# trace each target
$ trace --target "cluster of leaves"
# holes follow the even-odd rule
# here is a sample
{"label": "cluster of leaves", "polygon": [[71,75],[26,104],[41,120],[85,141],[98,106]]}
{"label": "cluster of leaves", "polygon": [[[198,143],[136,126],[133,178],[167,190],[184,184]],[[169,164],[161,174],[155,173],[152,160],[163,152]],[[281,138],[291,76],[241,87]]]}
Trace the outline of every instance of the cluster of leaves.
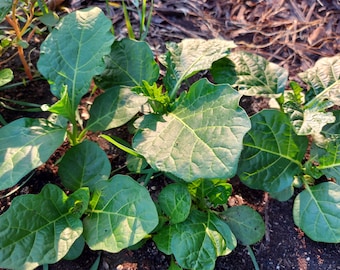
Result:
{"label": "cluster of leaves", "polygon": [[[302,90],[296,83],[292,83],[293,91],[284,93],[288,75],[286,70],[255,55],[230,50],[236,46],[230,41],[189,39],[167,45],[167,52],[160,60],[166,71],[160,85],[160,69],[147,43],[128,39],[116,40],[110,31],[111,23],[97,7],[72,13],[64,17],[42,44],[38,68],[41,73],[51,84],[51,91],[60,100],[51,106],[43,105],[43,109],[52,113],[49,119],[23,118],[12,122],[0,129],[0,189],[10,188],[31,171],[44,163],[67,137],[72,146],[59,162],[59,175],[65,190],[71,191],[69,195],[53,184],[47,184],[38,195],[25,195],[14,198],[10,208],[0,218],[1,235],[0,252],[0,266],[8,268],[24,267],[30,269],[42,264],[53,263],[65,257],[75,248],[81,253],[85,243],[92,249],[113,252],[132,246],[151,236],[159,249],[166,254],[172,254],[181,267],[191,269],[213,269],[217,257],[229,254],[236,246],[237,240],[245,245],[254,244],[264,236],[264,225],[259,213],[246,206],[227,207],[227,203],[233,189],[227,180],[237,174],[246,185],[269,192],[274,197],[281,200],[290,198],[296,185],[306,187],[295,200],[294,220],[313,240],[328,242],[340,242],[339,230],[337,226],[340,195],[338,183],[329,182],[313,185],[312,180],[324,175],[339,182],[340,155],[339,150],[339,111],[332,111],[339,104],[340,56],[319,60],[314,68],[302,73],[301,77],[312,88],[303,99]],[[127,175],[111,175],[111,168],[106,153],[95,143],[84,138],[88,131],[101,132],[133,122],[135,130],[131,145],[117,138],[101,135],[127,152],[127,167],[133,172],[144,175],[146,183],[154,173],[161,172],[174,182],[161,190],[157,200],[153,201],[147,189]],[[238,104],[242,95],[261,95],[277,100],[278,109],[264,110],[250,118]],[[88,92],[92,79],[105,92],[96,98],[89,112],[91,117],[83,124],[76,111],[81,99]],[[214,83],[202,78],[187,87],[186,81],[201,70],[210,70]],[[308,149],[311,159],[304,160]],[[312,139],[312,146],[308,148],[308,138]]]}
{"label": "cluster of leaves", "polygon": [[[247,94],[251,94],[255,84],[256,90],[263,95],[275,98],[281,109],[264,110],[251,117],[251,129],[244,138],[244,148],[241,154],[238,169],[238,174],[242,182],[252,188],[267,191],[273,197],[279,200],[287,200],[294,194],[294,187],[302,187],[306,188],[295,198],[293,212],[294,222],[299,227],[312,239],[316,241],[334,243],[340,242],[340,231],[337,225],[340,220],[339,212],[340,198],[339,188],[340,178],[340,130],[339,125],[340,113],[339,109],[340,101],[340,55],[318,60],[314,67],[298,75],[310,88],[305,97],[301,87],[295,82],[291,83],[291,90],[283,93],[285,77],[283,69],[274,71],[270,63],[266,66],[252,56],[244,53],[236,57],[231,57],[236,65],[235,69],[239,75],[236,80],[236,84]],[[255,80],[263,83],[267,80],[276,81],[282,86],[273,92],[256,84]],[[314,183],[323,176],[331,180],[316,184]],[[259,72],[262,68],[264,73]]]}

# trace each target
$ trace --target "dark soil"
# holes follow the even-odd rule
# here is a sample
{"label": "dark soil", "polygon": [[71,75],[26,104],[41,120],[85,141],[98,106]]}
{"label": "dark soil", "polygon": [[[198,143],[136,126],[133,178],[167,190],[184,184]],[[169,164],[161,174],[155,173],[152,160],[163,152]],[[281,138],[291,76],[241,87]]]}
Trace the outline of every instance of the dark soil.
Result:
{"label": "dark soil", "polygon": [[[237,1],[226,0],[168,1],[155,0],[155,9],[148,40],[157,56],[164,51],[165,41],[177,41],[189,37],[234,39],[240,49],[257,53],[289,69],[291,80],[298,80],[296,74],[314,65],[316,60],[324,56],[332,56],[340,52],[340,3],[335,0],[314,1],[310,0],[291,1],[275,0],[265,1],[261,0]],[[235,179],[231,180],[233,184],[233,194],[229,201],[230,206],[246,204],[254,208],[262,215],[266,225],[266,234],[262,241],[252,247],[260,268],[264,270],[276,269],[327,270],[340,269],[340,244],[329,244],[313,242],[293,224],[292,213],[293,198],[285,202],[278,202],[261,191],[251,190]],[[152,241],[148,241],[143,247],[137,250],[124,250],[117,254],[91,251],[87,247],[76,261],[62,261],[50,266],[50,269],[89,269],[100,255],[99,269],[133,270],[138,269],[167,269],[170,263],[170,257],[163,254],[156,248]],[[11,189],[1,192],[0,197],[10,192],[14,193],[0,199],[0,214],[6,210],[15,196],[30,193],[38,193],[46,183],[60,184],[55,163],[69,146],[66,142],[44,165],[38,168],[23,186],[17,186],[18,190]],[[0,97],[41,104],[46,103],[50,104],[56,101],[49,91],[49,86],[45,80],[38,80],[0,92]],[[246,247],[239,245],[230,255],[218,258],[215,269],[254,269]],[[113,20],[118,38],[126,35],[121,9],[106,10],[105,1],[71,1],[76,8],[92,5],[101,6]],[[107,151],[113,170],[122,168],[125,162],[124,153],[99,138],[95,134],[91,134],[91,139],[95,140]],[[240,103],[250,115],[268,106],[268,99],[244,97]],[[17,110],[9,110],[0,105],[0,113],[8,123],[23,116],[34,117],[45,117],[45,115]],[[30,57],[33,71],[39,55],[39,46],[44,36],[37,36],[31,44]],[[15,58],[2,66],[12,68],[15,73],[15,82],[20,82],[25,76],[18,60]],[[152,181],[147,188],[154,192],[165,184],[168,179],[160,178]],[[126,129],[122,128],[115,131],[121,136],[128,136]],[[1,63],[14,51],[9,51],[1,57]],[[9,103],[5,103],[18,109],[23,107]]]}

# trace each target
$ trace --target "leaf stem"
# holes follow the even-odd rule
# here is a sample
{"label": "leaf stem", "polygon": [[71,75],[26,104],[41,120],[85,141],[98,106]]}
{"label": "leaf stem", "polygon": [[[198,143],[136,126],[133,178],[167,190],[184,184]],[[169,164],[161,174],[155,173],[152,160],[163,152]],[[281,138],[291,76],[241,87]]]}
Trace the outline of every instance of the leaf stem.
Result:
{"label": "leaf stem", "polygon": [[169,94],[170,100],[173,101],[175,99],[176,95],[181,83],[182,83],[182,80],[178,80],[176,83],[176,84],[173,88]]}
{"label": "leaf stem", "polygon": [[257,263],[255,255],[251,247],[250,246],[250,245],[245,246],[247,247],[247,250],[250,257],[252,261],[253,265],[255,269],[255,270],[259,270],[260,269],[258,263]]}

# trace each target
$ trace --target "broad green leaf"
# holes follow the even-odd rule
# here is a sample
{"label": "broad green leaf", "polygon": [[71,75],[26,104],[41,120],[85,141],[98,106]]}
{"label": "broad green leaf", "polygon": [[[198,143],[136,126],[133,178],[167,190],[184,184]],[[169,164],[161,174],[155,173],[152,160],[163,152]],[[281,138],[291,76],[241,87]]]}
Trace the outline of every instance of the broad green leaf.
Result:
{"label": "broad green leaf", "polygon": [[106,69],[101,75],[96,77],[96,82],[102,89],[110,89],[116,86],[128,86],[133,87],[142,85],[143,80],[148,82],[151,85],[156,82],[159,76],[159,68],[156,62],[155,62],[153,54],[149,46],[146,42],[138,41],[127,39],[122,39],[124,40],[114,42],[112,46],[110,55],[105,57]]}
{"label": "broad green leaf", "polygon": [[297,136],[292,126],[288,117],[282,112],[274,110],[264,110],[251,117],[252,128],[247,134],[244,139],[244,148],[241,154],[238,170],[238,174],[243,183],[252,188],[259,189],[272,193],[277,193],[287,189],[291,186],[295,175],[302,171],[302,163],[308,144],[308,139],[304,136]]}
{"label": "broad green leaf", "polygon": [[265,233],[265,225],[260,214],[250,207],[243,205],[235,206],[228,209],[227,211],[223,212],[223,218],[225,218],[226,222],[237,239],[244,245],[250,245],[254,244],[262,239]]}
{"label": "broad green leaf", "polygon": [[137,243],[153,230],[158,225],[158,214],[155,206],[147,190],[128,176],[120,175],[116,175],[108,182],[99,182],[97,188],[92,197],[90,204],[89,216],[84,219],[84,235],[86,242],[92,250],[103,250],[114,253]]}
{"label": "broad green leaf", "polygon": [[289,200],[293,195],[294,193],[294,186],[293,188],[294,183],[293,181],[293,185],[281,191],[274,193],[276,192],[271,192],[270,194],[271,198],[273,198],[277,200],[282,202],[285,201]]}
{"label": "broad green leaf", "polygon": [[184,221],[188,216],[190,212],[191,204],[191,197],[189,192],[186,186],[178,183],[174,183],[169,185],[162,189],[159,195],[158,200],[160,206],[162,210],[170,219],[170,224],[175,224]]}
{"label": "broad green leaf", "polygon": [[195,210],[190,215],[186,221],[178,224],[176,224],[171,241],[171,249],[179,265],[184,268],[191,269],[206,269],[204,270],[214,269],[215,262],[217,257],[229,254],[237,245],[235,237],[226,223],[221,220],[214,214],[209,212],[205,213]]}
{"label": "broad green leaf", "polygon": [[165,57],[166,58],[163,64],[167,66],[167,72],[164,80],[167,90],[171,93],[175,93],[183,81],[200,71],[210,69],[213,63],[214,62],[228,55],[230,50],[231,49],[236,47],[233,41],[228,41],[220,39],[202,40],[204,39],[185,39],[178,43],[167,43],[167,49],[168,51]]}
{"label": "broad green leaf", "polygon": [[12,0],[2,0],[0,3],[0,23],[10,11],[12,7]]}
{"label": "broad green leaf", "polygon": [[227,57],[234,62],[238,79],[234,85],[244,95],[253,96],[258,95],[268,97],[277,98],[282,95],[284,91],[288,77],[288,71],[281,67],[276,64],[270,62],[261,56],[245,52],[233,52]]}
{"label": "broad green leaf", "polygon": [[17,183],[23,177],[31,171],[46,162],[48,159],[63,142],[67,131],[61,127],[55,126],[43,119],[39,119],[21,118],[10,123],[0,129],[0,190],[11,187]]}
{"label": "broad green leaf", "polygon": [[40,58],[38,62],[38,68],[41,73],[51,83],[51,90],[53,94],[60,98],[62,86],[67,84],[68,94],[73,110],[76,110],[79,102],[82,97],[89,89],[93,76],[100,74],[105,68],[105,64],[103,60],[104,55],[109,54],[111,45],[114,38],[110,32],[111,24],[110,20],[104,15],[100,8],[95,7],[76,11],[62,18],[57,25],[41,45],[40,54]]}
{"label": "broad green leaf", "polygon": [[111,166],[106,154],[95,142],[89,141],[83,141],[83,142],[73,147],[66,152],[61,161],[59,165],[58,173],[61,179],[62,184],[68,189],[74,191],[82,187],[89,187],[92,192],[95,186],[98,181],[105,181],[109,178],[111,170]]}
{"label": "broad green leaf", "polygon": [[327,141],[327,145],[324,149],[317,147],[312,146],[311,154],[312,158],[318,163],[317,169],[324,173],[327,177],[335,179],[338,184],[340,183],[340,111],[334,111],[335,117],[336,115],[336,120],[333,124],[329,124],[325,126],[322,132],[325,136]]}
{"label": "broad green leaf", "polygon": [[340,186],[331,182],[325,182],[315,186],[309,187],[298,195],[294,201],[293,212],[294,223],[303,230],[309,238],[315,241],[330,243],[340,243],[340,225],[339,227],[340,219],[339,213],[340,205]]}
{"label": "broad green leaf", "polygon": [[87,129],[93,131],[102,131],[121,126],[133,118],[141,109],[142,105],[147,102],[147,97],[140,96],[133,92],[128,88],[116,88],[106,92],[96,98],[91,108],[90,113],[90,118],[87,124]]}
{"label": "broad green leaf", "polygon": [[[310,88],[307,94],[308,100],[309,101],[305,106],[306,108],[321,107],[319,106],[328,107],[335,105],[340,105],[340,54],[330,57],[325,57],[318,60],[313,67],[309,69],[304,72],[298,74],[301,79],[310,86]],[[325,106],[325,103],[329,105]]]}
{"label": "broad green leaf", "polygon": [[221,84],[226,83],[233,85],[237,80],[237,74],[235,65],[230,59],[226,58],[222,58],[213,63],[210,71],[213,77],[215,83]]}
{"label": "broad green leaf", "polygon": [[237,168],[237,164],[242,147],[243,136],[250,129],[250,123],[248,117],[242,108],[238,106],[240,95],[228,85],[213,85],[204,78],[192,85],[187,95],[183,96],[173,111],[164,116],[149,114],[135,124],[139,129],[133,140],[133,146],[136,151],[143,155],[149,164],[156,170],[170,173],[188,182],[201,178],[226,178],[234,176]]}
{"label": "broad green leaf", "polygon": [[0,71],[0,87],[8,83],[13,80],[14,77],[13,74],[12,70],[8,68],[6,68],[1,70]]}
{"label": "broad green leaf", "polygon": [[216,207],[218,205],[226,204],[229,198],[232,193],[232,184],[227,183],[226,179],[199,179],[195,181],[188,184],[188,188],[190,193],[197,201],[201,202],[208,198],[211,203]]}
{"label": "broad green leaf", "polygon": [[83,226],[80,218],[86,210],[89,200],[89,193],[88,189],[81,189],[72,194],[68,197],[59,187],[51,184],[47,184],[38,195],[29,194],[16,197],[12,202],[10,207],[4,214],[0,216],[0,267],[15,269],[33,269],[39,265],[54,263],[64,257],[77,238],[82,234]]}
{"label": "broad green leaf", "polygon": [[162,252],[167,255],[171,255],[173,253],[171,249],[171,243],[172,235],[174,231],[174,226],[167,225],[169,226],[165,226],[152,237],[154,238],[152,238],[156,245],[158,249]]}
{"label": "broad green leaf", "polygon": [[85,241],[83,236],[81,235],[80,237],[76,239],[76,240],[72,245],[65,256],[62,258],[65,260],[74,260],[78,258],[82,253],[84,249],[85,245]]}

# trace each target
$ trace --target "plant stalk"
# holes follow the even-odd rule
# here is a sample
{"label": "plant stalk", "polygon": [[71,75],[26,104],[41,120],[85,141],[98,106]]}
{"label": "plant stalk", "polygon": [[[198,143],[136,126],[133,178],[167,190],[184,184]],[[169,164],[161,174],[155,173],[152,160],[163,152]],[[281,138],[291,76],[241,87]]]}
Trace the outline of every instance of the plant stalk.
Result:
{"label": "plant stalk", "polygon": [[[26,22],[22,29],[20,29],[20,23],[19,25],[18,20],[16,17],[16,8],[18,4],[19,0],[15,0],[12,5],[12,17],[8,16],[7,14],[5,17],[6,21],[11,25],[14,30],[18,41],[23,41],[22,36],[23,36],[33,20],[34,16],[34,5],[36,1],[37,0],[33,0],[30,2],[29,13],[29,14],[25,16],[27,17]],[[24,68],[26,74],[30,81],[32,81],[33,77],[29,66],[25,58],[24,51],[23,47],[22,47],[19,43],[17,49],[19,56],[20,60]]]}
{"label": "plant stalk", "polygon": [[245,246],[247,247],[247,250],[249,255],[251,259],[255,270],[260,270],[258,263],[257,263],[255,255],[253,251],[249,245]]}

